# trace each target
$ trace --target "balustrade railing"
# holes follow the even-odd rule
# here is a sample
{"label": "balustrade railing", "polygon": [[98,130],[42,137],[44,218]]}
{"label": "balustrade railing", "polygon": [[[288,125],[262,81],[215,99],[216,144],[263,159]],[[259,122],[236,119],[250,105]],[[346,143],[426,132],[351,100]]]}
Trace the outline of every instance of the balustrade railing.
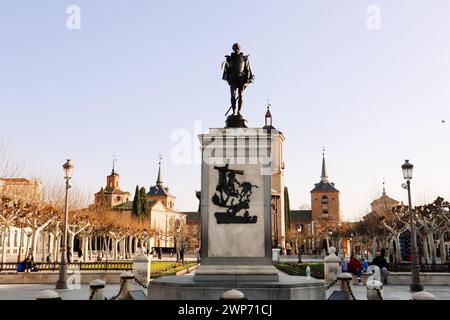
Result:
{"label": "balustrade railing", "polygon": [[[133,261],[103,261],[101,262],[76,262],[68,263],[68,269],[76,269],[82,271],[128,271],[133,269]],[[48,263],[36,262],[35,265],[38,271],[59,271],[59,263]],[[18,269],[19,263],[0,263],[0,271],[15,271]]]}
{"label": "balustrade railing", "polygon": [[[446,263],[444,264],[419,264],[418,266],[419,272],[446,272],[450,273],[450,263]],[[389,266],[389,271],[394,272],[411,272],[411,264],[409,263],[391,263]]]}

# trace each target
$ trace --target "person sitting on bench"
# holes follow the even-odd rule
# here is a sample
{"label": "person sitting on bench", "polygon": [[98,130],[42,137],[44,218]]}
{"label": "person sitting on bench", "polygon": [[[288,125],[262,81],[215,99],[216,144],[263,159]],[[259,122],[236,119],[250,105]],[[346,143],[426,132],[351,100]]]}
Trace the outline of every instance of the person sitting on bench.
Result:
{"label": "person sitting on bench", "polygon": [[378,266],[380,269],[381,275],[381,279],[384,284],[387,285],[387,278],[389,273],[388,270],[388,265],[389,265],[383,256],[382,257],[381,251],[377,251],[376,253],[376,257],[373,259],[372,264]]}
{"label": "person sitting on bench", "polygon": [[348,264],[348,271],[353,274],[357,276],[358,284],[362,285],[361,278],[362,265],[361,263],[358,259],[355,254],[351,254],[349,263]]}

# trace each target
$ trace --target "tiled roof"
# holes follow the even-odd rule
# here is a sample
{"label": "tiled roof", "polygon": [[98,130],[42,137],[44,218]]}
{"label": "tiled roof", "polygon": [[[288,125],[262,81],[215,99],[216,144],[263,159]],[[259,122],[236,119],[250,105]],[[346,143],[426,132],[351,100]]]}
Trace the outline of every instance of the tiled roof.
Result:
{"label": "tiled roof", "polygon": [[133,204],[133,202],[132,201],[129,201],[125,202],[121,204],[114,206],[113,209],[124,210],[132,210]]}
{"label": "tiled roof", "polygon": [[310,210],[290,210],[290,218],[292,222],[294,220],[299,221],[311,221],[312,217],[312,211]]}
{"label": "tiled roof", "polygon": [[182,212],[185,213],[187,215],[186,218],[186,223],[199,222],[200,220],[200,213],[196,211],[192,212]]}
{"label": "tiled roof", "polygon": [[169,193],[168,188],[167,188],[161,184],[158,185],[152,186],[151,186],[148,193],[146,194],[149,196],[169,196],[173,197],[173,195]]}
{"label": "tiled roof", "polygon": [[340,192],[334,187],[334,183],[331,183],[322,181],[320,182],[315,184],[315,186],[313,190],[310,191],[312,192]]}
{"label": "tiled roof", "polygon": [[11,184],[29,184],[36,183],[36,181],[32,181],[25,178],[0,178],[0,181],[3,181],[4,183]]}
{"label": "tiled roof", "polygon": [[[104,189],[103,188],[103,193],[105,194],[109,194],[126,195],[130,195],[130,193],[129,192],[125,192],[119,189],[117,189],[108,187]],[[102,192],[101,191],[97,192],[98,193]]]}

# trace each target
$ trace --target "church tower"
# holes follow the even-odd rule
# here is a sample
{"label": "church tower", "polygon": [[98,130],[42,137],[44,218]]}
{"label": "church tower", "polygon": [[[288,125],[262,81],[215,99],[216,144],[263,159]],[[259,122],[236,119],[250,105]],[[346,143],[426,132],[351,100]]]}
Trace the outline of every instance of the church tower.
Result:
{"label": "church tower", "polygon": [[285,253],[286,237],[286,225],[285,184],[285,165],[283,155],[283,149],[285,138],[282,132],[277,129],[273,126],[272,117],[270,110],[271,104],[269,103],[270,99],[267,99],[267,110],[265,114],[265,121],[263,129],[270,133],[272,137],[271,156],[272,165],[271,180],[271,192],[272,224],[272,247],[277,248],[281,248]]}
{"label": "church tower", "polygon": [[159,200],[163,203],[166,208],[174,210],[175,208],[175,201],[176,197],[169,193],[169,188],[163,184],[161,170],[161,162],[162,158],[160,157],[158,165],[158,172],[156,181],[156,185],[150,187],[149,191],[147,194],[147,199],[151,201],[155,201]]}
{"label": "church tower", "polygon": [[108,176],[107,177],[107,188],[117,189],[121,189],[119,187],[119,175],[115,170],[115,161],[113,161],[113,166],[111,174]]}
{"label": "church tower", "polygon": [[101,188],[101,190],[95,194],[95,205],[100,206],[106,208],[111,208],[113,207],[129,201],[130,197],[130,192],[125,192],[120,189],[119,182],[120,178],[119,174],[115,170],[115,164],[116,160],[114,160],[111,174],[107,176],[106,188]]}
{"label": "church tower", "polygon": [[324,152],[323,153],[321,179],[319,183],[316,183],[314,188],[311,192],[312,221],[329,222],[340,222],[340,217],[339,190],[336,189],[333,182],[329,182],[327,174]]}

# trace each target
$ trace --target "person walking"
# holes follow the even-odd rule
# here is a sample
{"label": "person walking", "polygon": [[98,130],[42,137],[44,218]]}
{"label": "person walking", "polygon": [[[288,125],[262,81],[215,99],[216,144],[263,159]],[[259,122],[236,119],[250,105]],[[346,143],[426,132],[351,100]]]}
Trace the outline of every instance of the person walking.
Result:
{"label": "person walking", "polygon": [[349,272],[357,276],[358,284],[361,285],[362,285],[361,278],[361,273],[362,265],[358,258],[357,258],[355,254],[351,254],[350,259],[350,260],[347,267]]}
{"label": "person walking", "polygon": [[72,256],[71,249],[69,248],[67,248],[66,257],[67,255],[67,263],[71,263],[72,261]]}
{"label": "person walking", "polygon": [[180,260],[183,264],[184,262],[184,250],[183,246],[180,250]]}
{"label": "person walking", "polygon": [[46,258],[46,262],[49,263],[54,263],[54,261],[51,253],[49,253]]}
{"label": "person walking", "polygon": [[378,266],[380,269],[382,281],[386,286],[387,284],[387,278],[389,273],[388,268],[389,265],[383,256],[381,251],[377,251],[376,253],[376,257],[373,259],[372,264]]}

